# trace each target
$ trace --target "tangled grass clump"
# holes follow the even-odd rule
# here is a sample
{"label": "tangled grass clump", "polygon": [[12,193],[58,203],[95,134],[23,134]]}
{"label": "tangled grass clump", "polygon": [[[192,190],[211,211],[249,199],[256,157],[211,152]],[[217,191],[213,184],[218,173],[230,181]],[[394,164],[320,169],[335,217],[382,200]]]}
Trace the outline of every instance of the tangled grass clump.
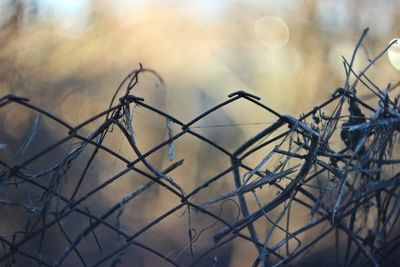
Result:
{"label": "tangled grass clump", "polygon": [[[260,97],[241,91],[231,93],[228,99],[187,122],[183,122],[166,112],[146,103],[144,99],[133,94],[141,73],[154,71],[141,67],[129,74],[112,98],[110,107],[78,125],[73,126],[22,97],[11,95],[0,98],[0,109],[10,105],[23,106],[58,124],[67,130],[67,134],[48,146],[33,152],[23,163],[17,160],[29,147],[38,131],[40,119],[36,119],[31,131],[12,158],[1,159],[1,209],[4,214],[14,214],[15,218],[2,218],[0,263],[9,265],[22,265],[64,266],[78,263],[83,266],[116,265],[135,260],[140,264],[137,252],[130,255],[124,252],[133,247],[143,250],[160,264],[178,266],[193,266],[207,263],[216,266],[225,262],[223,251],[233,242],[250,244],[254,250],[253,266],[300,266],[313,248],[326,240],[333,240],[329,252],[332,265],[349,266],[400,266],[399,258],[393,256],[400,252],[400,199],[399,149],[400,115],[399,97],[392,99],[389,94],[400,84],[390,85],[382,90],[367,77],[366,72],[387,50],[377,56],[358,74],[352,68],[355,56],[367,32],[365,30],[358,43],[350,62],[344,60],[346,68],[346,81],[343,87],[336,90],[329,99],[298,118],[281,114],[262,103]],[[234,151],[230,151],[194,129],[194,124],[238,100],[252,103],[277,119],[273,123],[247,140]],[[188,192],[182,178],[174,176],[174,171],[186,163],[183,159],[175,161],[175,143],[185,136],[201,141],[203,146],[211,147],[231,162],[229,166],[215,175],[203,180]],[[119,220],[128,205],[140,215],[140,198],[150,187],[158,187],[174,198],[174,206],[169,211],[149,210],[155,218],[129,232]],[[133,109],[136,105],[165,119],[169,137],[148,150],[142,151],[135,136]],[[182,244],[160,245],[158,240],[140,238],[181,211],[180,219],[186,218],[188,222]],[[104,190],[123,177],[131,174],[147,178],[144,182],[109,207],[92,205],[97,192]],[[124,169],[103,181],[94,179],[89,172],[100,151],[125,164]],[[46,169],[36,170],[30,166],[72,140],[78,141],[56,164]],[[116,130],[122,134],[135,158],[130,159],[105,143],[107,136]],[[162,170],[152,163],[151,156],[165,148],[168,152],[171,165]],[[226,188],[204,201],[198,196],[222,180],[231,184],[233,189]],[[373,106],[356,92],[360,84],[368,89],[377,103]],[[234,203],[238,215],[226,218],[221,211],[228,202]],[[82,129],[92,122],[98,122],[97,129],[84,136]],[[248,164],[248,159],[261,154],[262,158],[255,167]],[[91,181],[89,190],[83,190],[82,186],[87,180]],[[47,245],[49,238],[58,241],[56,246]],[[292,217],[298,213],[304,214],[302,221]],[[112,233],[119,237],[117,242],[109,240]],[[73,171],[76,178],[66,183]],[[124,85],[127,91],[118,98]],[[84,165],[74,170],[76,162]],[[193,222],[201,216],[203,223]]]}

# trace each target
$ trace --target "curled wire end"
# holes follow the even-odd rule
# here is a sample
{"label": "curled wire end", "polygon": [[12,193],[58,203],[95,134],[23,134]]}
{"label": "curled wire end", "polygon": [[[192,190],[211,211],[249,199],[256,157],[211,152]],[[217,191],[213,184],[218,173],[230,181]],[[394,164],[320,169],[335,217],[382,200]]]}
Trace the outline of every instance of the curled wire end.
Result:
{"label": "curled wire end", "polygon": [[234,92],[228,95],[229,98],[231,98],[235,96],[246,97],[246,96],[249,97],[253,98],[257,100],[261,100],[261,98],[255,95],[248,93],[244,91],[238,91]]}
{"label": "curled wire end", "polygon": [[0,102],[7,100],[16,101],[23,101],[28,102],[29,100],[28,98],[24,97],[17,96],[13,94],[10,94],[6,95],[4,97],[0,98]]}
{"label": "curled wire end", "polygon": [[137,101],[143,102],[144,100],[144,98],[132,95],[127,95],[126,97],[122,97],[119,99],[121,103],[122,102],[129,102],[127,103],[135,102],[139,102]]}
{"label": "curled wire end", "polygon": [[343,95],[347,92],[346,91],[345,89],[340,87],[341,88],[337,88],[332,94],[332,97],[336,97],[342,95]]}

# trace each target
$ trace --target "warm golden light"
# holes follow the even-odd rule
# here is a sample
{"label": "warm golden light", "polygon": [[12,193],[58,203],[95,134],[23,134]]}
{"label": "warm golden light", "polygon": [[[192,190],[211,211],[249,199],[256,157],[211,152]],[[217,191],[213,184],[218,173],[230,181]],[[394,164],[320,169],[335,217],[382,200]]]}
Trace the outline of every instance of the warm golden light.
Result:
{"label": "warm golden light", "polygon": [[[400,66],[400,38],[397,27],[400,23],[400,1],[366,1],[361,5],[346,1],[209,1],[109,1],[0,0],[0,172],[0,208],[3,212],[0,233],[3,249],[0,253],[0,263],[6,253],[15,255],[19,266],[29,266],[37,260],[50,267],[65,254],[65,246],[70,247],[74,239],[79,240],[76,249],[58,266],[93,265],[115,248],[129,245],[107,265],[134,262],[136,266],[164,266],[164,260],[136,246],[134,242],[141,242],[182,266],[187,266],[206,252],[211,251],[196,266],[210,265],[225,266],[273,265],[282,257],[299,255],[294,266],[318,266],[330,260],[331,239],[337,238],[337,247],[348,242],[344,228],[328,234],[302,259],[300,244],[305,246],[325,229],[333,229],[339,224],[331,224],[335,216],[322,203],[333,199],[337,191],[342,189],[344,208],[336,213],[343,214],[354,207],[349,198],[356,186],[369,184],[331,178],[349,163],[353,173],[360,169],[364,176],[371,176],[381,169],[390,174],[389,157],[375,160],[368,151],[367,157],[353,157],[353,147],[342,140],[356,141],[356,135],[346,133],[353,117],[361,123],[362,117],[350,107],[350,101],[332,102],[322,109],[317,106],[344,91],[335,89],[359,81],[352,97],[368,97],[368,107],[381,107],[374,100],[368,79],[382,89],[390,82],[397,85]],[[253,223],[264,248],[275,247],[275,252],[260,254],[268,258],[257,264],[260,246],[255,247],[249,229],[242,227],[216,244],[215,236],[224,228],[251,217],[258,210],[263,217]],[[328,172],[320,173],[311,184],[296,178],[299,170],[311,165],[302,163],[311,150],[310,136],[318,138],[314,131],[319,131],[325,153],[315,150],[315,159],[320,164],[309,172],[326,167]],[[43,249],[36,249],[39,238],[35,237],[21,247],[16,246],[23,238],[20,229],[26,221],[35,223],[24,228],[43,234]],[[346,265],[346,257],[355,263],[357,244],[353,242],[347,252],[340,248],[337,265]],[[365,226],[356,240],[369,240],[371,227],[382,216],[365,218]],[[292,118],[302,117],[308,111],[315,115],[268,133],[273,127]],[[46,223],[54,221],[50,234],[38,230],[39,215],[47,216]],[[251,170],[258,170],[245,185],[261,181],[262,187],[242,189],[238,183],[247,179]],[[291,237],[290,233],[321,218],[321,225]],[[260,208],[281,195],[285,197],[285,201],[267,212]],[[261,138],[237,158],[235,151],[261,134]],[[384,145],[392,134],[364,140],[371,148],[382,137]],[[370,171],[350,162],[363,158],[374,168]],[[294,181],[307,187],[298,195],[291,195],[295,187],[288,187]],[[239,203],[244,191],[250,215],[244,214]],[[387,52],[390,65],[382,52],[390,39],[399,40]],[[246,97],[227,96],[236,91],[244,91],[261,98]],[[379,254],[380,235],[368,243]],[[137,81],[132,73],[142,67],[157,72],[141,72]],[[360,35],[366,27],[371,27],[364,41],[357,45]],[[338,127],[333,139],[326,138],[333,129],[323,130],[334,124]],[[333,152],[343,150],[343,157],[335,152],[334,160],[322,164]],[[360,105],[365,120],[374,113]],[[29,100],[1,98],[9,93]],[[400,88],[391,85],[390,96],[400,93]],[[226,101],[230,102],[209,114],[210,109]],[[98,246],[103,245],[105,253],[99,258]],[[113,97],[121,82],[130,72],[127,80]],[[395,159],[399,158],[400,149],[393,148]],[[88,232],[84,230],[88,225],[99,225]],[[210,204],[215,199],[222,196],[229,198]],[[68,125],[53,120],[51,113]],[[315,202],[315,209],[310,213],[308,206]],[[288,168],[283,177],[274,175]],[[357,75],[373,62],[367,72]],[[344,107],[335,113],[337,103]],[[31,111],[29,104],[40,109]],[[226,239],[230,242],[218,248]]]}

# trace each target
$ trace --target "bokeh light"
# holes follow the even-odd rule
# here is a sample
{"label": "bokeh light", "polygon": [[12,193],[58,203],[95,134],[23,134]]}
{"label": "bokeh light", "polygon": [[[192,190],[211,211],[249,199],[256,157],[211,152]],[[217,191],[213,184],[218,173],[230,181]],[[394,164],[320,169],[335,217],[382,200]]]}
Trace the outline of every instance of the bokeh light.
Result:
{"label": "bokeh light", "polygon": [[390,43],[396,42],[389,48],[388,52],[388,56],[390,63],[391,61],[392,66],[398,70],[400,70],[400,39],[398,38],[394,38]]}
{"label": "bokeh light", "polygon": [[281,18],[276,16],[265,16],[258,19],[255,24],[254,27],[255,34],[260,43],[261,43],[270,49],[277,49],[282,48],[288,43],[289,39],[289,30],[288,26],[285,21]]}
{"label": "bokeh light", "polygon": [[[155,88],[156,78],[148,73],[140,77],[139,88],[135,88],[133,94],[144,97],[146,101],[186,122],[214,105],[227,99],[227,95],[233,91],[244,90],[261,97],[264,104],[283,114],[299,115],[329,97],[336,88],[343,85],[345,74],[342,56],[350,61],[356,43],[363,29],[371,27],[364,46],[360,48],[352,69],[359,71],[387,45],[387,41],[399,35],[400,15],[400,1],[383,1],[365,0],[361,6],[358,1],[334,0],[296,1],[292,0],[220,1],[163,1],[159,0],[141,1],[80,0],[68,1],[44,0],[0,0],[0,95],[12,93],[30,98],[32,102],[61,117],[74,126],[107,108],[114,92],[123,78],[142,63],[144,67],[156,70],[164,80],[166,85]],[[236,129],[234,147],[239,147],[241,142],[269,125],[273,118],[249,105],[238,103],[233,110],[226,110],[207,121],[200,121],[198,126],[243,124],[235,127],[204,128],[200,130],[222,142],[228,140],[227,133]],[[185,158],[185,166],[175,171],[176,176],[184,177],[185,186],[193,186],[201,172],[219,167],[219,162],[202,150],[202,145],[186,140],[176,144],[176,158]],[[35,119],[35,115],[20,107],[11,105],[0,112],[1,131],[0,148],[4,154],[27,135]],[[150,147],[155,141],[166,139],[165,121],[159,122],[138,107],[133,113],[138,143]],[[373,80],[386,80],[387,72],[400,70],[400,42],[389,49],[386,64],[371,67],[367,74]],[[114,203],[120,199],[122,192],[126,193],[143,180],[130,177],[101,194],[102,205]],[[125,166],[103,157],[94,169],[100,173],[95,179],[103,179]],[[229,266],[248,266],[250,256],[248,247],[233,246]],[[43,118],[40,125],[41,130],[35,140],[40,143],[44,138],[58,140],[63,133]],[[123,135],[116,130],[107,144],[120,153],[129,153],[128,144],[121,142]],[[161,210],[170,204],[164,193],[154,190],[147,200]],[[125,210],[132,223],[128,226],[132,228],[154,210],[143,208],[145,215]],[[163,231],[163,239],[179,239],[176,230]],[[170,163],[159,155],[154,164],[164,167]],[[84,134],[95,129],[97,125],[93,122],[80,130]],[[294,217],[295,224],[301,224],[302,217]],[[396,72],[391,79],[399,79]],[[273,194],[265,188],[265,195]]]}

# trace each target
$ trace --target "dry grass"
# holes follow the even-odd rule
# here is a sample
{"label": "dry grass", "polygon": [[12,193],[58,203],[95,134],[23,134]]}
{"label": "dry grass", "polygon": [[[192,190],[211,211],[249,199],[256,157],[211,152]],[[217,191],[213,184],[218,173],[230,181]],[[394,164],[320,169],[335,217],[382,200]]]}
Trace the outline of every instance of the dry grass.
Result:
{"label": "dry grass", "polygon": [[[399,252],[400,238],[399,225],[400,207],[398,202],[400,180],[398,150],[400,123],[399,97],[392,99],[389,95],[399,84],[380,89],[365,74],[384,53],[386,49],[376,57],[359,73],[353,72],[352,66],[366,34],[366,29],[357,44],[352,58],[348,61],[344,59],[346,78],[344,86],[336,90],[329,99],[298,118],[281,114],[267,106],[257,96],[241,91],[230,94],[227,100],[211,108],[188,122],[183,122],[132,93],[143,73],[151,73],[162,85],[162,79],[155,71],[141,67],[130,73],[121,84],[111,101],[109,108],[76,125],[71,125],[23,97],[8,94],[0,99],[0,110],[6,110],[11,106],[21,106],[37,114],[30,131],[14,152],[1,161],[1,210],[5,219],[1,235],[2,251],[0,261],[7,265],[24,265],[65,266],[70,265],[95,266],[103,264],[124,265],[135,260],[137,265],[152,264],[187,266],[206,264],[223,265],[228,263],[233,243],[237,247],[249,245],[252,266],[271,266],[313,264],[313,255],[322,252],[315,246],[329,242],[327,255],[332,265],[350,266],[358,264],[396,266],[400,264],[395,255]],[[195,127],[196,123],[237,102],[248,102],[262,109],[266,116],[275,118],[271,124],[232,150],[209,138]],[[205,148],[204,156],[212,161],[220,156],[228,166],[213,174],[200,165],[198,173],[206,174],[189,188],[186,181],[193,177],[180,177],[179,170],[188,161],[175,159],[179,154],[178,143],[185,138],[198,141]],[[144,149],[136,135],[142,126],[135,122],[138,107],[162,119],[167,137]],[[32,145],[41,128],[41,120],[47,120],[64,129],[65,135],[36,146]],[[102,203],[98,193],[107,190],[123,179],[133,179],[135,186],[123,193],[113,195],[113,203]],[[109,177],[103,178],[97,163],[99,157],[105,157],[117,167]],[[107,142],[109,136],[117,133],[123,137],[121,144],[128,153]],[[171,164],[162,170],[154,160],[154,156],[166,155]],[[365,86],[371,93],[368,101],[356,94],[359,86]],[[152,193],[163,196],[163,203],[157,203],[161,198],[152,197]],[[94,124],[96,128],[87,134],[87,127]],[[67,144],[72,142],[73,146],[66,151]],[[174,232],[175,238],[168,235],[168,231]],[[223,126],[220,134],[226,135]],[[371,107],[371,99],[377,103]],[[124,216],[128,208],[130,215]]]}

